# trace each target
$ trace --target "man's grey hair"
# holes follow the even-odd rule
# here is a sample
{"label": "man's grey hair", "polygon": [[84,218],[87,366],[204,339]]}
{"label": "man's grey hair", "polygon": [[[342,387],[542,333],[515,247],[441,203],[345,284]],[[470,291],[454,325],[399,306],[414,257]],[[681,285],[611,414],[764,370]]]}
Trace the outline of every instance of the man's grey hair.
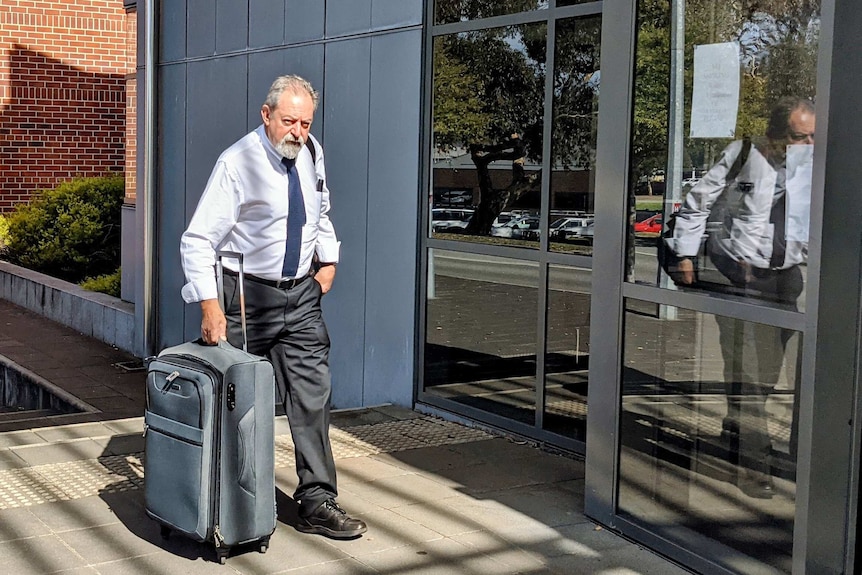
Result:
{"label": "man's grey hair", "polygon": [[810,99],[794,96],[785,96],[780,99],[773,108],[770,115],[766,131],[766,136],[771,140],[780,140],[788,135],[790,117],[797,109],[811,114],[815,114],[815,105]]}
{"label": "man's grey hair", "polygon": [[286,75],[276,78],[270,88],[264,104],[272,110],[276,109],[282,94],[286,91],[299,94],[306,93],[310,96],[313,103],[314,111],[318,106],[318,94],[307,80],[297,75]]}

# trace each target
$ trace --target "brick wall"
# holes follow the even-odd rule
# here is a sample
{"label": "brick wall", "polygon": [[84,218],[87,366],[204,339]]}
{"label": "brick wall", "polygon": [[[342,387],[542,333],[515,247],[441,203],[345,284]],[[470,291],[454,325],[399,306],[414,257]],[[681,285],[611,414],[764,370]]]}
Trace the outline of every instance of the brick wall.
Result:
{"label": "brick wall", "polygon": [[[27,200],[34,191],[56,186],[59,182],[78,176],[92,176],[127,171],[127,142],[134,137],[134,116],[127,123],[127,113],[134,110],[134,87],[135,53],[135,14],[124,11],[123,0],[2,0],[0,11],[0,162],[0,212],[8,211],[16,204]],[[127,193],[127,201],[135,201],[133,186]]]}

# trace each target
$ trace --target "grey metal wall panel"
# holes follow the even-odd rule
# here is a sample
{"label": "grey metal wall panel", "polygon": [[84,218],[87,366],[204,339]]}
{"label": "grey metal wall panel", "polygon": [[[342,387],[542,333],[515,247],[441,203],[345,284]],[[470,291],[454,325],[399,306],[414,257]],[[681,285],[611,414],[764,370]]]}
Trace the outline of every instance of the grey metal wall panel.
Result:
{"label": "grey metal wall panel", "polygon": [[216,19],[215,4],[210,0],[187,0],[187,57],[209,56],[215,54],[216,38]]}
{"label": "grey metal wall panel", "polygon": [[371,0],[327,0],[325,37],[331,38],[346,35],[367,32],[371,30],[371,12],[372,4]]}
{"label": "grey metal wall panel", "polygon": [[255,0],[248,5],[249,12],[248,17],[249,24],[248,31],[248,45],[252,48],[277,46],[283,44],[285,33],[285,0]]}
{"label": "grey metal wall panel", "polygon": [[[198,202],[215,162],[222,151],[246,134],[247,87],[245,82],[229,81],[229,78],[247,78],[247,57],[243,55],[189,63],[188,67],[186,99],[190,104],[186,110],[187,125],[185,137],[186,154],[185,203],[185,217],[183,227],[187,224]],[[198,337],[200,326],[197,306],[189,306],[185,324],[185,339]],[[179,235],[172,238],[164,238],[178,246]],[[170,190],[163,189],[163,195]]]}
{"label": "grey metal wall panel", "polygon": [[285,67],[285,50],[256,53],[249,55],[248,70],[248,96],[247,129],[249,131],[259,125],[262,121],[260,109],[265,99],[269,88],[275,78],[279,75],[284,73]]}
{"label": "grey metal wall panel", "polygon": [[[187,5],[186,0],[172,0],[159,3],[159,48],[160,52],[159,57],[160,62],[169,62],[179,60],[186,57],[186,27]],[[139,22],[143,23],[144,19],[140,17]],[[139,37],[144,38],[145,34],[139,34]],[[144,52],[140,52],[141,57]]]}
{"label": "grey metal wall panel", "polygon": [[390,28],[415,25],[422,23],[423,10],[424,8],[422,0],[372,0],[372,16],[371,21],[373,29]]}
{"label": "grey metal wall panel", "polygon": [[217,0],[215,5],[216,23],[216,52],[220,54],[245,49],[248,45],[248,39],[249,11],[248,0]]}
{"label": "grey metal wall panel", "polygon": [[160,68],[158,81],[159,85],[159,132],[162,145],[157,148],[158,154],[157,164],[159,172],[158,185],[159,192],[156,203],[159,230],[158,263],[158,304],[160,321],[158,348],[181,342],[184,338],[184,323],[185,307],[180,296],[180,290],[184,282],[179,256],[179,238],[183,231],[186,223],[182,200],[185,193],[186,165],[186,64],[176,64]]}
{"label": "grey metal wall panel", "polygon": [[[322,44],[317,44],[272,51],[254,53],[249,56],[248,89],[249,96],[248,109],[248,125],[250,129],[261,123],[260,108],[273,81],[278,76],[288,74],[297,74],[308,80],[320,94],[321,102],[323,98],[322,90],[323,82],[324,48]],[[312,133],[318,137],[323,133],[323,116],[317,113],[312,128]]]}
{"label": "grey metal wall panel", "polygon": [[389,403],[410,405],[413,397],[414,342],[418,249],[417,227],[419,204],[419,149],[421,85],[422,32],[417,30],[373,37],[371,54],[371,95],[370,100],[368,184],[366,308],[365,404],[370,405]]}
{"label": "grey metal wall panel", "polygon": [[324,35],[324,26],[327,3],[319,0],[286,0],[286,6],[284,23],[285,27],[284,44],[291,44],[321,39]]}
{"label": "grey metal wall panel", "polygon": [[[324,299],[323,306],[332,344],[330,364],[333,376],[333,405],[337,407],[363,406],[365,346],[363,336],[366,319],[365,306],[367,273],[366,266],[368,152],[370,39],[363,39],[330,43],[326,48],[325,83],[327,87],[324,111],[325,121],[324,135],[328,185],[331,191],[332,205],[331,216],[341,243],[341,257],[333,290]],[[388,275],[389,269],[380,272]]]}

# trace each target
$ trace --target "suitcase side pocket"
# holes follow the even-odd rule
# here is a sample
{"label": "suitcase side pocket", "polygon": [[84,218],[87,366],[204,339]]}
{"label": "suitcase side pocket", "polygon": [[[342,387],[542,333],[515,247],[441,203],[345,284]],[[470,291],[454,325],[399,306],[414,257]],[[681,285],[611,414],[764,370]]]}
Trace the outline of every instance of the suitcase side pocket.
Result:
{"label": "suitcase side pocket", "polygon": [[152,414],[148,412],[146,418],[148,422],[146,442],[145,498],[148,513],[159,521],[200,541],[205,540],[207,535],[207,523],[201,518],[208,516],[206,504],[202,505],[201,497],[203,477],[200,471],[203,466],[203,448],[200,440],[202,431],[194,430],[185,437],[160,429]]}
{"label": "suitcase side pocket", "polygon": [[184,361],[159,358],[149,365],[147,383],[147,408],[145,414],[145,501],[148,514],[161,523],[199,541],[207,540],[212,527],[213,517],[211,500],[213,484],[211,470],[214,455],[212,434],[213,402],[216,383],[208,372],[189,365]]}
{"label": "suitcase side pocket", "polygon": [[249,495],[254,495],[256,490],[256,478],[255,461],[256,457],[255,442],[255,409],[252,405],[239,421],[237,426],[239,447],[237,455],[238,458],[237,467],[239,471],[238,476],[238,483]]}

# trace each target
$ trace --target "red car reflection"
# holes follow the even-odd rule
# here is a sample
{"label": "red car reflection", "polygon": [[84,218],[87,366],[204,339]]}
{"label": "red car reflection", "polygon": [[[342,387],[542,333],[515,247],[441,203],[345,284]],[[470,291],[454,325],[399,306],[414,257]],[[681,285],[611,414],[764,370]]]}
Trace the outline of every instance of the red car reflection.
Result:
{"label": "red car reflection", "polygon": [[658,213],[640,222],[636,222],[634,225],[634,229],[635,233],[656,234],[660,234],[662,231],[662,222],[663,224],[662,214]]}

